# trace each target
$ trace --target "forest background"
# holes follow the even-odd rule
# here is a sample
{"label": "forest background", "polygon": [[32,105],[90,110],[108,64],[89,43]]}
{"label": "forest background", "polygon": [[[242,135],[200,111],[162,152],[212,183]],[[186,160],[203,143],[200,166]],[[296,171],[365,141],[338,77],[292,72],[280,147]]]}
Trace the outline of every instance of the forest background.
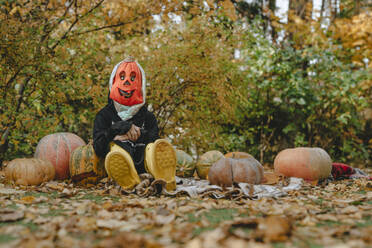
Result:
{"label": "forest background", "polygon": [[134,56],[145,70],[148,84],[146,100],[158,119],[161,137],[170,137],[177,148],[199,155],[209,150],[249,152],[263,163],[272,163],[274,156],[284,148],[298,146],[318,146],[324,148],[335,161],[346,162],[358,167],[372,166],[372,0],[300,0],[279,1],[289,7],[284,17],[277,13],[279,6],[276,0],[253,0],[249,1],[229,0],[171,0],[69,0],[0,0],[0,162],[18,157],[32,156],[38,141],[45,135],[56,132],[74,132],[88,142],[91,138],[94,116],[107,102],[109,76],[114,65],[128,55]]}

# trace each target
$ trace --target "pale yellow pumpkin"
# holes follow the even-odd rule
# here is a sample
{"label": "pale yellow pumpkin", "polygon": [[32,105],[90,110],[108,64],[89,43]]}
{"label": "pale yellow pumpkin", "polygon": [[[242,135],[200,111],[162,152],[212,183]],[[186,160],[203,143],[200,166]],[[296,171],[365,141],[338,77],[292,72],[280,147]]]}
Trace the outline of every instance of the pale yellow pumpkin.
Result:
{"label": "pale yellow pumpkin", "polygon": [[222,157],[224,156],[221,152],[216,150],[211,150],[213,151],[209,151],[200,156],[198,160],[197,159],[196,170],[199,177],[199,178],[203,179],[207,179],[208,173],[210,168],[213,163],[217,161]]}
{"label": "pale yellow pumpkin", "polygon": [[54,179],[55,175],[55,169],[52,163],[48,161],[34,158],[18,158],[9,162],[5,169],[5,176],[7,180],[12,181],[16,184],[21,185],[38,185],[44,182],[49,181]]}

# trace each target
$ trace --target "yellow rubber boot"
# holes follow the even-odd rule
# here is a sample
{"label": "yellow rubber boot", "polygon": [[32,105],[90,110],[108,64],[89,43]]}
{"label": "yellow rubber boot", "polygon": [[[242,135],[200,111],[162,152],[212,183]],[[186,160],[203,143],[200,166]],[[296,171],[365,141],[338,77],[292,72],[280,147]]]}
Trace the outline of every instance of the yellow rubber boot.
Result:
{"label": "yellow rubber boot", "polygon": [[145,159],[145,168],[149,173],[153,175],[155,179],[160,179],[164,180],[167,184],[166,185],[166,190],[172,191],[176,189],[175,174],[176,176],[176,154],[175,150],[169,142],[164,139],[159,139],[152,143],[151,143],[146,146]]}
{"label": "yellow rubber boot", "polygon": [[105,168],[107,173],[109,177],[116,181],[123,189],[132,189],[136,185],[140,183],[140,179],[136,170],[132,159],[129,153],[119,146],[114,143],[111,143],[110,148],[110,152],[106,155],[105,162]]}

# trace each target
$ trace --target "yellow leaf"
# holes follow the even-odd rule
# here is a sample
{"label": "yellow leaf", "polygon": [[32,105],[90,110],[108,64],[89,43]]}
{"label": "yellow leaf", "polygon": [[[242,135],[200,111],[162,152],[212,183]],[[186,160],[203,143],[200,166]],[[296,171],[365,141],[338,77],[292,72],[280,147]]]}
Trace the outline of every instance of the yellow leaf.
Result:
{"label": "yellow leaf", "polygon": [[14,8],[10,11],[9,15],[10,14],[12,17],[15,13],[16,14],[17,11],[19,11],[19,7],[18,6]]}
{"label": "yellow leaf", "polygon": [[233,21],[236,21],[237,19],[237,17],[234,4],[229,0],[227,0],[220,2],[220,3],[223,9],[225,15]]}
{"label": "yellow leaf", "polygon": [[26,196],[22,198],[19,200],[19,203],[27,204],[31,204],[35,199],[35,197],[33,196]]}
{"label": "yellow leaf", "polygon": [[365,44],[365,41],[363,40],[358,40],[352,43],[353,48],[354,47],[361,46]]}
{"label": "yellow leaf", "polygon": [[267,172],[265,173],[264,174],[264,178],[262,184],[273,185],[277,184],[278,183],[280,178],[279,177],[279,176],[272,172]]}

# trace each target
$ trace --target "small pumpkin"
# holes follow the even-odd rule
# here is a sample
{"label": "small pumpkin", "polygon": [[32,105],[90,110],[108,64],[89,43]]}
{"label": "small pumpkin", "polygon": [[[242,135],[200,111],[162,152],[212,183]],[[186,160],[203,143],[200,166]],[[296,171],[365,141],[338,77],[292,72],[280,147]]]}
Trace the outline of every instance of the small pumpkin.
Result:
{"label": "small pumpkin", "polygon": [[193,176],[195,169],[195,164],[193,159],[190,155],[185,152],[181,150],[176,149],[177,164],[176,167],[176,175],[180,177],[193,177]]}
{"label": "small pumpkin", "polygon": [[208,175],[208,179],[211,184],[222,186],[232,186],[233,183],[241,183],[260,184],[263,179],[264,171],[263,167],[254,157],[250,156],[245,158],[229,158],[223,157],[213,164],[210,169]]}
{"label": "small pumpkin", "polygon": [[213,163],[217,161],[224,156],[221,152],[216,150],[211,150],[213,151],[209,151],[201,155],[198,160],[196,166],[196,170],[199,177],[199,178],[203,179],[207,179],[208,174],[209,170]]}
{"label": "small pumpkin", "polygon": [[332,168],[332,161],[330,157],[326,151],[321,148],[303,147],[297,147],[299,148],[286,149],[282,151],[275,157],[274,164],[274,169],[276,174],[283,175],[289,177],[295,177],[302,178],[309,181],[313,181],[326,178],[330,175]]}
{"label": "small pumpkin", "polygon": [[99,158],[95,153],[92,143],[91,142],[84,146],[81,146],[74,150],[71,155],[69,165],[70,175],[74,183],[81,185],[93,184],[97,184],[101,179],[107,176],[104,165],[104,158]]}
{"label": "small pumpkin", "polygon": [[249,158],[253,157],[253,156],[245,152],[230,152],[224,155],[227,158]]}
{"label": "small pumpkin", "polygon": [[46,182],[54,179],[55,175],[55,169],[53,165],[49,161],[33,158],[18,158],[9,162],[5,169],[5,176],[7,180],[12,181],[19,185],[38,185],[42,183],[42,182]]}
{"label": "small pumpkin", "polygon": [[56,179],[61,180],[67,179],[69,176],[69,162],[71,153],[78,147],[87,144],[80,137],[75,134],[66,132],[62,132],[58,133],[55,133],[44,136],[38,143],[34,156],[36,158],[50,161],[54,165],[56,174]]}

